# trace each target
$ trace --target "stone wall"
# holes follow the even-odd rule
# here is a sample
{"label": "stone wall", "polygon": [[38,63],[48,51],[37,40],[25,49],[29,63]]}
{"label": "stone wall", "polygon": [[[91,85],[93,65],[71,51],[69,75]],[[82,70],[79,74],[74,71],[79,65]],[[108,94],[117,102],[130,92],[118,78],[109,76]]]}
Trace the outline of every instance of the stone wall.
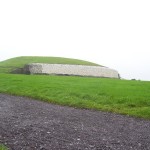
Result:
{"label": "stone wall", "polygon": [[84,76],[102,77],[115,78],[119,78],[119,75],[117,71],[109,68],[97,66],[93,66],[77,65],[58,64],[49,64],[35,63],[31,63],[33,64],[29,64],[24,67],[24,73],[31,74],[50,74],[63,75],[67,75]]}

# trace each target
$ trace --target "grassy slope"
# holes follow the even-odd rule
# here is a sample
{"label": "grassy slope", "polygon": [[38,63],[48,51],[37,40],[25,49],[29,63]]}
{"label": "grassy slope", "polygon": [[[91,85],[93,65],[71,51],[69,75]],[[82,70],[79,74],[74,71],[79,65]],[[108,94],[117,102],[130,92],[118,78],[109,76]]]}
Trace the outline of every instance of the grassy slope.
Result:
{"label": "grassy slope", "polygon": [[115,112],[128,115],[146,118],[150,119],[150,82],[138,81],[130,81],[114,79],[95,78],[77,77],[55,76],[33,75],[18,75],[4,74],[0,74],[0,93],[7,93],[17,95],[26,96],[34,98],[41,100],[59,104],[64,105],[73,106],[81,108],[87,108],[99,110],[103,110]]}
{"label": "grassy slope", "polygon": [[64,58],[58,57],[46,57],[30,56],[24,56],[22,57],[18,57],[10,59],[0,62],[0,73],[8,73],[17,68],[22,68],[25,64],[32,63],[48,63],[52,64],[50,63],[57,64],[70,64],[87,65],[98,65],[87,61],[86,61],[75,59]]}

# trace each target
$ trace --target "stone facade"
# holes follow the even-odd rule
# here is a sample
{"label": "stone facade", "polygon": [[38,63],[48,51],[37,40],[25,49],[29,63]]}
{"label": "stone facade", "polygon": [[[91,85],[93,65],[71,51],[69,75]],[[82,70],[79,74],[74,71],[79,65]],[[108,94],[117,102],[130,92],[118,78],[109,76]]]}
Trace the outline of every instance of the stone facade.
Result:
{"label": "stone facade", "polygon": [[24,73],[29,74],[48,74],[65,75],[83,76],[101,77],[114,78],[119,78],[119,75],[117,71],[106,67],[97,66],[93,66],[77,65],[59,64],[49,64],[35,63],[31,63],[33,64],[29,64],[24,67]]}

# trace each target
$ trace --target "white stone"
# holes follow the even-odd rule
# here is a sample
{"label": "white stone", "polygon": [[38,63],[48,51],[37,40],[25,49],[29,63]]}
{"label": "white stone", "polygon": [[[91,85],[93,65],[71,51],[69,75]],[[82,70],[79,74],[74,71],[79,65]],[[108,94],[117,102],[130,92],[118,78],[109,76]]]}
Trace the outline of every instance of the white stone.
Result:
{"label": "white stone", "polygon": [[93,66],[77,65],[59,64],[51,64],[35,63],[31,63],[33,64],[29,64],[24,67],[24,73],[35,74],[50,74],[63,75],[67,75],[84,76],[101,77],[115,78],[119,78],[119,75],[117,71],[106,67],[97,66]]}

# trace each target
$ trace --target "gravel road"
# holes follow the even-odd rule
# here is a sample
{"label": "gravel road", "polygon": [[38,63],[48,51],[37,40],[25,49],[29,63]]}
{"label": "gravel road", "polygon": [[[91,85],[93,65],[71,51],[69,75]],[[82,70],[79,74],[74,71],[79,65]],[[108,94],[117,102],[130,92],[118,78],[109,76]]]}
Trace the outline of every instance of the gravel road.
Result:
{"label": "gravel road", "polygon": [[85,110],[78,109],[49,104],[47,103],[34,100],[27,98],[13,96],[2,94],[0,94],[0,143],[6,144],[11,150],[150,150],[150,122],[142,119],[138,119],[121,115],[97,111]]}

